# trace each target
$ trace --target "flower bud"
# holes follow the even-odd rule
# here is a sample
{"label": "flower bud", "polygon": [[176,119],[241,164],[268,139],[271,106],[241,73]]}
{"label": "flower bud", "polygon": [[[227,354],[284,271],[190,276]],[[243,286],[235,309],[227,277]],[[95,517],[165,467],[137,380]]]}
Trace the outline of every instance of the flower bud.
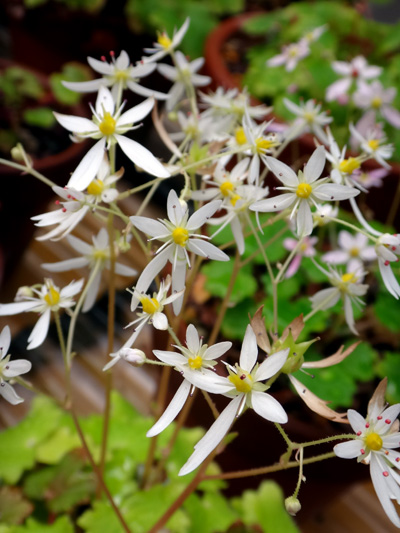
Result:
{"label": "flower bud", "polygon": [[295,516],[300,511],[301,507],[301,505],[299,501],[296,497],[292,496],[291,496],[285,499],[285,506],[286,510],[290,515]]}
{"label": "flower bud", "polygon": [[144,364],[146,360],[146,356],[144,352],[138,349],[125,348],[121,348],[119,352],[119,356],[135,366],[140,366]]}
{"label": "flower bud", "polygon": [[23,301],[34,296],[34,294],[32,288],[28,286],[20,286],[18,290],[14,299],[15,302]]}

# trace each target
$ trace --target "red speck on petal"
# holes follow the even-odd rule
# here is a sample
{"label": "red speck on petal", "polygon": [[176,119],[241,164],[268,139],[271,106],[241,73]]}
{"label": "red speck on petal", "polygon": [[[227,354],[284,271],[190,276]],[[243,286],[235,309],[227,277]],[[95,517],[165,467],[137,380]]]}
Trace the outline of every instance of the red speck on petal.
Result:
{"label": "red speck on petal", "polygon": [[66,208],[63,208],[62,211],[63,212],[65,213],[67,210]]}
{"label": "red speck on petal", "polygon": [[356,436],[359,436],[363,433],[360,431],[359,430],[356,434],[358,435]]}
{"label": "red speck on petal", "polygon": [[392,246],[391,248],[393,252],[394,251],[396,250],[396,246]]}
{"label": "red speck on petal", "polygon": [[60,203],[60,200],[56,200],[55,203],[57,205],[61,204]]}
{"label": "red speck on petal", "polygon": [[384,453],[386,454],[384,455],[389,455],[389,451],[387,450],[386,449]]}
{"label": "red speck on petal", "polygon": [[370,426],[369,422],[368,424],[367,422],[365,425],[366,428],[369,428]]}
{"label": "red speck on petal", "polygon": [[388,266],[390,262],[387,260],[384,262],[385,267],[386,266]]}
{"label": "red speck on petal", "polygon": [[103,56],[101,56],[101,60],[104,62],[106,62],[106,58],[103,54]]}
{"label": "red speck on petal", "polygon": [[387,424],[391,424],[391,420],[390,419],[386,419],[385,422]]}
{"label": "red speck on petal", "polygon": [[387,471],[383,471],[382,473],[384,477],[388,477],[389,476],[389,472]]}
{"label": "red speck on petal", "polygon": [[400,462],[400,457],[398,457],[394,460],[397,462]]}
{"label": "red speck on petal", "polygon": [[382,418],[382,416],[378,416],[377,419],[377,420],[381,420]]}
{"label": "red speck on petal", "polygon": [[111,57],[114,57],[115,56],[115,52],[111,50],[109,53]]}
{"label": "red speck on petal", "polygon": [[365,454],[365,450],[363,449],[361,449],[360,452],[363,456]]}

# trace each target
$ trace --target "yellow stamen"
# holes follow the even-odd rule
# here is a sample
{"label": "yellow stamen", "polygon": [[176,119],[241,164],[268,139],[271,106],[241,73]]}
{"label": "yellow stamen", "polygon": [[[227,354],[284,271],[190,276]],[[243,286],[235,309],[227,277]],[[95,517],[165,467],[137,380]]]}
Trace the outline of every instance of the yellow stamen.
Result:
{"label": "yellow stamen", "polygon": [[374,151],[378,149],[379,145],[380,144],[378,139],[372,139],[367,142],[367,143],[370,149]]}
{"label": "yellow stamen", "polygon": [[305,199],[308,198],[312,192],[312,188],[309,184],[305,183],[300,183],[297,188],[296,193],[297,197]]}
{"label": "yellow stamen", "polygon": [[307,243],[302,243],[299,248],[299,249],[301,252],[305,252],[306,251],[308,247]]}
{"label": "yellow stamen", "polygon": [[52,286],[48,287],[48,292],[44,297],[45,302],[50,306],[55,306],[59,303],[60,299],[60,294],[58,290],[57,290]]}
{"label": "yellow stamen", "polygon": [[315,119],[315,113],[311,112],[304,112],[303,116],[305,120],[309,123],[313,123]]}
{"label": "yellow stamen", "polygon": [[202,357],[200,356],[195,356],[197,357],[189,358],[188,360],[189,367],[196,370],[201,368],[202,366]]}
{"label": "yellow stamen", "polygon": [[113,134],[115,130],[116,122],[116,121],[109,112],[105,112],[103,118],[103,119],[99,126],[101,133],[108,136]]}
{"label": "yellow stamen", "polygon": [[365,439],[365,443],[367,447],[374,451],[378,451],[382,448],[383,442],[381,437],[376,433],[370,433]]}
{"label": "yellow stamen", "polygon": [[119,81],[126,81],[130,77],[128,72],[125,70],[116,70],[114,74],[114,78]]}
{"label": "yellow stamen", "polygon": [[354,247],[349,250],[349,252],[351,257],[358,257],[359,255],[359,251],[360,251],[358,247]]}
{"label": "yellow stamen", "polygon": [[232,205],[234,208],[238,200],[240,200],[241,198],[239,195],[235,194],[233,195],[232,196],[230,200],[231,205]]}
{"label": "yellow stamen", "polygon": [[142,305],[143,312],[150,314],[152,314],[159,310],[160,305],[157,299],[153,298],[144,297],[140,299],[140,301]]}
{"label": "yellow stamen", "polygon": [[340,163],[339,168],[340,171],[345,173],[352,174],[356,169],[360,168],[360,161],[356,158],[351,157],[347,159],[345,159]]}
{"label": "yellow stamen", "polygon": [[252,387],[252,378],[249,373],[246,373],[239,368],[239,374],[231,374],[228,379],[235,387],[238,392],[247,393],[251,391]]}
{"label": "yellow stamen", "polygon": [[269,140],[261,137],[257,139],[256,138],[255,144],[256,142],[256,148],[258,153],[262,152],[269,149],[276,144],[275,141]]}
{"label": "yellow stamen", "polygon": [[172,45],[172,41],[171,40],[166,33],[160,33],[157,40],[160,45],[164,48],[167,49]]}
{"label": "yellow stamen", "polygon": [[222,194],[222,195],[226,197],[230,195],[230,193],[234,190],[234,186],[231,181],[226,181],[220,185],[220,190]]}
{"label": "yellow stamen", "polygon": [[379,109],[381,107],[382,103],[382,99],[379,97],[374,97],[371,102],[371,106],[376,109]]}
{"label": "yellow stamen", "polygon": [[100,180],[96,179],[94,179],[89,185],[87,188],[87,191],[89,195],[100,196],[104,189],[104,182]]}
{"label": "yellow stamen", "polygon": [[238,128],[235,133],[235,139],[237,143],[237,144],[242,145],[246,144],[247,141],[245,133],[243,128]]}
{"label": "yellow stamen", "polygon": [[107,250],[95,250],[93,253],[93,258],[97,260],[105,260],[109,258],[109,254]]}
{"label": "yellow stamen", "polygon": [[173,230],[172,235],[173,241],[177,244],[181,246],[185,246],[187,242],[189,237],[189,233],[187,229],[180,227],[178,227]]}
{"label": "yellow stamen", "polygon": [[342,281],[345,283],[355,283],[357,279],[354,273],[346,273],[341,276]]}

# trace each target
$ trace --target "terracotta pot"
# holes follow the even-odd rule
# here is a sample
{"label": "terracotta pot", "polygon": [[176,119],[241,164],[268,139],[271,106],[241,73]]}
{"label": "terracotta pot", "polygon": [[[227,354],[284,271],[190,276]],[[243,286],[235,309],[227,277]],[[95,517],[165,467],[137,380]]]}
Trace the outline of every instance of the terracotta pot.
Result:
{"label": "terracotta pot", "polygon": [[[54,194],[51,188],[30,175],[24,175],[18,170],[0,164],[0,178],[2,185],[0,189],[0,223],[2,230],[0,237],[0,246],[4,251],[4,280],[9,277],[23,252],[33,235],[35,227],[30,218],[43,212]],[[61,186],[65,185],[68,181],[70,174],[76,167],[88,148],[88,143],[73,143],[58,153],[40,158],[33,157],[33,168],[55,183]],[[42,73],[33,71],[40,81],[45,89],[45,94],[41,103],[54,107],[55,101],[49,89],[47,78]],[[63,111],[64,112],[87,117],[87,107],[79,104]],[[0,60],[0,71],[12,64],[8,61]],[[65,132],[66,140],[69,134]]]}
{"label": "terracotta pot", "polygon": [[[224,20],[209,34],[205,44],[205,73],[213,79],[212,86],[213,90],[220,86],[226,89],[242,88],[241,80],[242,76],[230,71],[225,58],[226,44],[236,33],[240,32],[243,25],[247,20],[261,14],[252,12],[238,15]],[[375,218],[381,222],[386,223],[391,201],[395,196],[399,185],[400,171],[400,163],[391,163],[391,172],[384,180],[384,186],[380,188],[375,188],[365,198],[365,208],[373,211]],[[309,133],[302,135],[298,140],[297,152],[303,156],[309,156],[315,149],[314,137]],[[375,161],[371,160],[364,163],[363,167],[367,172],[379,167]],[[280,158],[289,164],[293,158],[289,147],[282,154]],[[393,223],[396,230],[400,232],[400,209],[398,209]],[[258,105],[262,103],[252,96],[252,105]],[[281,118],[274,116],[269,116],[279,122]]]}

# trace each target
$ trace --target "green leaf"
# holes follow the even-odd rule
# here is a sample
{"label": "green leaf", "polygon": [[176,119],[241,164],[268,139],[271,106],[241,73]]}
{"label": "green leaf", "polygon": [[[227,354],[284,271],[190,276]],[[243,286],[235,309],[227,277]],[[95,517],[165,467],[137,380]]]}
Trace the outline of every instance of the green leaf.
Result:
{"label": "green leaf", "polygon": [[242,497],[233,499],[232,504],[236,508],[245,524],[250,525],[259,525],[264,533],[300,533],[293,520],[287,512],[284,506],[284,500],[283,493],[278,484],[273,481],[264,481],[259,487],[257,491],[247,490],[243,493]]}
{"label": "green leaf", "polygon": [[78,63],[70,62],[63,65],[62,72],[50,74],[50,85],[53,93],[57,101],[65,105],[74,105],[80,101],[81,97],[79,93],[72,91],[62,85],[62,81],[79,82],[90,80],[90,73],[87,67]]}
{"label": "green leaf", "polygon": [[377,366],[377,371],[378,375],[382,378],[388,376],[388,383],[386,395],[386,399],[391,403],[400,403],[400,352],[385,352],[384,356],[382,360]]}
{"label": "green leaf", "polygon": [[68,516],[62,516],[57,519],[51,524],[45,524],[37,521],[32,518],[28,518],[24,526],[18,526],[12,529],[12,533],[74,533],[74,529]]}
{"label": "green leaf", "polygon": [[226,531],[230,524],[237,520],[238,515],[221,494],[207,493],[201,497],[194,492],[184,504],[184,508],[187,512],[191,521],[190,526],[190,533],[203,533],[206,531]]}
{"label": "green leaf", "polygon": [[382,284],[382,291],[378,295],[377,299],[373,307],[375,315],[381,324],[391,331],[397,333],[399,326],[399,310],[392,295],[385,291],[383,287],[383,281]]}
{"label": "green leaf", "polygon": [[26,109],[23,113],[23,118],[26,123],[30,125],[45,128],[51,128],[56,122],[56,120],[51,109],[46,107],[39,107],[41,108]]}
{"label": "green leaf", "polygon": [[362,341],[357,347],[349,356],[339,364],[341,371],[346,373],[353,377],[356,380],[363,382],[373,380],[375,373],[375,365],[378,360],[378,352],[372,348],[370,344]]}
{"label": "green leaf", "polygon": [[27,516],[29,516],[33,510],[33,505],[27,500],[24,497],[21,489],[17,487],[3,486],[0,489],[0,512],[1,522],[4,524],[19,524],[23,522]]}
{"label": "green leaf", "polygon": [[[205,285],[206,290],[210,292],[214,296],[222,298],[226,295],[227,289],[231,279],[234,265],[233,261],[225,262],[215,261],[207,264],[201,269],[207,279]],[[257,282],[252,274],[250,265],[247,265],[239,270],[231,296],[230,301],[236,303],[241,301],[248,297],[252,297],[257,289]]]}
{"label": "green leaf", "polygon": [[61,420],[58,428],[43,442],[37,447],[36,460],[45,464],[56,464],[70,451],[81,446],[81,442],[72,421],[68,415],[64,415]]}
{"label": "green leaf", "polygon": [[259,306],[253,299],[247,298],[236,305],[232,308],[228,308],[221,327],[221,331],[225,338],[232,340],[237,339],[242,341],[249,321],[248,314],[253,315]]}

